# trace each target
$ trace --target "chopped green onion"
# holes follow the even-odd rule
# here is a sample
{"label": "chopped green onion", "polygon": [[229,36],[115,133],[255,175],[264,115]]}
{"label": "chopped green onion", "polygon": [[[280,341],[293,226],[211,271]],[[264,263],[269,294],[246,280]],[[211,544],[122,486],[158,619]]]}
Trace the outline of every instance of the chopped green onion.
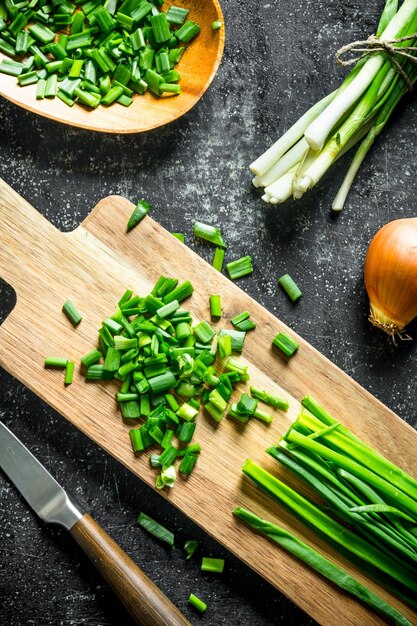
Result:
{"label": "chopped green onion", "polygon": [[256,399],[250,397],[248,394],[244,393],[237,404],[237,411],[242,414],[252,416],[256,410],[258,402]]}
{"label": "chopped green onion", "polygon": [[173,236],[183,243],[184,243],[185,239],[185,238],[183,233],[172,233]]}
{"label": "chopped green onion", "polygon": [[203,613],[206,611],[207,607],[206,603],[205,603],[200,599],[198,597],[191,593],[188,599],[188,603],[196,609],[199,613]]}
{"label": "chopped green onion", "polygon": [[270,423],[273,419],[271,415],[265,412],[258,408],[257,407],[251,415],[257,419],[266,423]]}
{"label": "chopped green onion", "polygon": [[170,466],[174,462],[178,455],[178,451],[174,446],[170,445],[169,447],[164,450],[160,456],[160,462],[161,466]]}
{"label": "chopped green onion", "polygon": [[192,443],[191,445],[186,448],[181,448],[183,449],[178,451],[178,455],[179,457],[183,457],[187,454],[194,454],[198,455],[201,451],[201,447],[199,443]]}
{"label": "chopped green onion", "polygon": [[175,377],[172,372],[168,370],[163,374],[155,376],[149,379],[149,383],[152,393],[156,395],[167,391],[175,386],[176,382]]}
{"label": "chopped green onion", "polygon": [[67,367],[68,359],[64,358],[46,357],[44,363],[45,367],[61,368],[65,368]]}
{"label": "chopped green onion", "polygon": [[196,337],[200,340],[202,344],[207,344],[211,342],[215,335],[215,332],[208,322],[202,320],[200,323],[193,327],[193,332]]}
{"label": "chopped green onion", "polygon": [[235,326],[236,326],[243,321],[249,318],[250,317],[250,313],[247,311],[245,311],[237,315],[231,319],[231,323]]}
{"label": "chopped green onion", "polygon": [[220,295],[210,295],[210,312],[212,317],[220,317],[222,316],[222,312],[221,301]]}
{"label": "chopped green onion", "polygon": [[285,274],[279,279],[279,283],[283,289],[288,295],[292,302],[297,302],[302,296],[302,292],[294,281],[289,274]]}
{"label": "chopped green onion", "polygon": [[193,407],[189,404],[187,403],[183,403],[179,409],[177,410],[176,415],[185,421],[189,422],[193,420],[197,416],[198,412],[198,410]]}
{"label": "chopped green onion", "polygon": [[219,335],[217,342],[217,350],[220,358],[224,358],[232,354],[232,340],[230,335]]}
{"label": "chopped green onion", "polygon": [[165,542],[172,547],[174,547],[174,534],[152,518],[141,512],[138,517],[137,520],[140,526],[156,537],[160,540]]}
{"label": "chopped green onion", "polygon": [[272,395],[255,387],[251,386],[250,389],[251,395],[255,398],[277,409],[280,409],[284,411],[287,411],[289,407],[289,402],[285,399],[280,398]]}
{"label": "chopped green onion", "polygon": [[188,42],[200,32],[200,27],[196,24],[190,20],[189,20],[175,32],[175,36],[177,37],[179,41]]}
{"label": "chopped green onion", "polygon": [[140,223],[140,222],[151,209],[151,205],[142,198],[137,204],[133,211],[131,216],[129,219],[127,226],[127,233],[131,230]]}
{"label": "chopped green onion", "polygon": [[250,256],[246,256],[232,262],[230,262],[225,266],[228,272],[231,279],[237,279],[244,276],[251,274],[253,272],[252,257]]}
{"label": "chopped green onion", "polygon": [[161,466],[161,465],[159,461],[160,455],[153,453],[152,453],[149,458],[149,460],[151,468],[155,469],[159,469]]}
{"label": "chopped green onion", "polygon": [[180,25],[184,22],[187,17],[189,10],[182,7],[178,7],[171,5],[166,13],[166,17],[167,21],[176,25]]}
{"label": "chopped green onion", "polygon": [[82,356],[81,362],[84,366],[88,368],[90,366],[96,363],[102,358],[102,354],[99,350],[95,349],[94,349],[83,357]]}
{"label": "chopped green onion", "polygon": [[133,450],[135,454],[139,452],[142,452],[145,448],[143,444],[142,436],[141,433],[141,429],[130,429],[129,432],[130,437]]}
{"label": "chopped green onion", "polygon": [[72,384],[73,380],[74,370],[75,365],[73,361],[68,361],[66,367],[65,372],[64,385],[68,385]]}
{"label": "chopped green onion", "polygon": [[165,304],[176,300],[180,302],[188,297],[193,293],[194,289],[191,283],[187,280],[165,296],[164,296],[163,300]]}
{"label": "chopped green onion", "polygon": [[220,336],[230,336],[231,340],[231,345],[232,351],[240,353],[242,352],[246,334],[245,332],[228,329],[221,329],[219,335]]}
{"label": "chopped green onion", "polygon": [[196,454],[187,452],[182,458],[181,462],[179,466],[179,472],[188,476],[191,474],[198,459],[198,455]]}
{"label": "chopped green onion", "polygon": [[216,247],[212,263],[213,268],[220,272],[222,271],[225,254],[225,249],[220,247]]}
{"label": "chopped green onion", "polygon": [[211,23],[212,32],[213,31],[219,30],[222,26],[222,21],[219,19],[216,20]]}
{"label": "chopped green onion", "polygon": [[237,404],[233,403],[229,408],[227,415],[238,421],[242,423],[247,423],[249,419],[250,415],[240,413],[237,408]]}
{"label": "chopped green onion", "polygon": [[299,345],[287,335],[281,331],[273,340],[272,343],[288,357],[292,357],[295,354],[299,347]]}
{"label": "chopped green onion", "polygon": [[173,487],[174,484],[176,480],[176,472],[174,464],[169,466],[163,466],[160,476],[160,480],[161,482],[164,486]]}
{"label": "chopped green onion", "polygon": [[178,440],[183,443],[190,443],[194,434],[196,426],[195,422],[183,422],[181,425],[180,432],[179,430]]}
{"label": "chopped green onion", "polygon": [[81,321],[82,320],[82,316],[77,310],[71,300],[68,299],[64,304],[62,308],[62,310],[74,326],[78,325]]}
{"label": "chopped green onion", "polygon": [[187,540],[184,545],[184,550],[186,553],[186,560],[188,560],[193,556],[199,545],[199,542],[196,540]]}
{"label": "chopped green onion", "polygon": [[204,571],[216,573],[223,573],[225,563],[224,559],[219,559],[206,557],[202,557],[201,571]]}
{"label": "chopped green onion", "polygon": [[201,238],[222,248],[228,248],[221,234],[220,230],[216,227],[202,223],[197,221],[194,225],[193,230],[195,236]]}

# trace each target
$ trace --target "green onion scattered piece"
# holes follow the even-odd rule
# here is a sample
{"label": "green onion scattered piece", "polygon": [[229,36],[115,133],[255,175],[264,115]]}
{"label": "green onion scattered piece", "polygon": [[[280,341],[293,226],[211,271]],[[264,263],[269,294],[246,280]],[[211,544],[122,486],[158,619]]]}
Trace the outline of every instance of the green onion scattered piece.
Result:
{"label": "green onion scattered piece", "polygon": [[127,225],[127,233],[131,230],[140,223],[140,222],[151,209],[151,205],[142,198],[137,204],[132,213]]}
{"label": "green onion scattered piece", "polygon": [[220,295],[210,295],[210,312],[212,317],[220,317],[222,316],[222,312],[221,301]]}
{"label": "green onion scattered piece", "polygon": [[78,325],[81,321],[82,320],[82,316],[77,310],[71,300],[68,299],[64,304],[62,308],[62,310],[74,326]]}
{"label": "green onion scattered piece", "polygon": [[285,274],[278,281],[281,286],[291,300],[293,302],[297,302],[302,296],[302,292],[294,281],[289,274]]}
{"label": "green onion scattered piece", "polygon": [[172,233],[173,236],[183,243],[184,243],[185,239],[185,237],[183,233]]}
{"label": "green onion scattered piece", "polygon": [[73,361],[67,361],[67,366],[66,364],[64,383],[65,385],[69,385],[72,384],[73,380],[74,370],[75,365]]}
{"label": "green onion scattered piece", "polygon": [[271,423],[272,419],[273,419],[271,415],[265,412],[258,408],[256,408],[252,414],[252,416],[259,420],[264,422],[267,423]]}
{"label": "green onion scattered piece", "polygon": [[249,318],[250,317],[250,313],[247,311],[245,311],[237,315],[231,319],[231,323],[235,326],[236,326],[243,321]]}
{"label": "green onion scattered piece", "polygon": [[230,356],[232,353],[232,339],[230,335],[219,335],[217,343],[217,350],[220,358],[224,358]]}
{"label": "green onion scattered piece", "polygon": [[152,518],[141,512],[138,517],[137,520],[140,526],[141,526],[151,534],[158,538],[160,540],[167,543],[169,546],[174,547],[174,534]]}
{"label": "green onion scattered piece", "polygon": [[219,30],[222,26],[222,22],[219,18],[218,20],[213,21],[211,25],[212,31],[214,31]]}
{"label": "green onion scattered piece", "polygon": [[44,363],[45,367],[60,368],[65,368],[67,367],[68,359],[64,358],[46,357]]}
{"label": "green onion scattered piece", "polygon": [[313,548],[282,527],[261,518],[243,507],[238,507],[232,513],[252,528],[270,539],[306,564],[312,569],[374,609],[390,621],[403,626],[411,626],[410,622],[393,607],[370,589],[354,578],[345,570],[329,560]]}
{"label": "green onion scattered piece", "polygon": [[295,354],[299,347],[299,345],[287,335],[281,331],[273,340],[272,343],[288,357],[292,357]]}
{"label": "green onion scattered piece", "polygon": [[268,393],[253,386],[251,386],[250,389],[251,395],[258,400],[263,402],[268,405],[280,410],[287,411],[289,407],[289,402],[285,399],[280,398],[272,395]]}
{"label": "green onion scattered piece", "polygon": [[207,605],[203,601],[193,594],[191,593],[188,599],[188,603],[197,610],[201,614],[205,612],[207,608]]}
{"label": "green onion scattered piece", "polygon": [[212,263],[213,268],[220,272],[222,271],[225,254],[225,249],[220,247],[216,247]]}
{"label": "green onion scattered piece", "polygon": [[184,546],[184,550],[186,553],[186,560],[188,560],[193,556],[197,549],[200,543],[196,540],[189,540],[185,542]]}
{"label": "green onion scattered piece", "polygon": [[220,230],[216,227],[202,223],[197,221],[194,225],[193,230],[195,236],[201,238],[222,248],[228,248],[221,234]]}
{"label": "green onion scattered piece", "polygon": [[253,271],[252,256],[246,256],[233,262],[229,262],[226,266],[229,275],[232,280],[251,274]]}
{"label": "green onion scattered piece", "polygon": [[256,410],[258,402],[256,399],[250,397],[248,394],[244,393],[237,404],[237,411],[242,414],[250,416],[253,415]]}
{"label": "green onion scattered piece", "polygon": [[249,421],[249,417],[251,417],[247,414],[244,414],[239,411],[238,412],[237,404],[233,403],[229,408],[227,415],[232,418],[241,423],[246,423]]}
{"label": "green onion scattered piece", "polygon": [[241,353],[243,349],[246,334],[245,332],[228,329],[221,329],[219,336],[230,336],[231,340],[231,347],[233,352]]}
{"label": "green onion scattered piece", "polygon": [[224,559],[219,559],[206,557],[202,557],[201,571],[204,571],[216,573],[223,573],[225,563]]}
{"label": "green onion scattered piece", "polygon": [[185,422],[181,424],[180,432],[179,430],[178,440],[183,443],[190,443],[194,434],[196,428],[196,424],[193,422]]}

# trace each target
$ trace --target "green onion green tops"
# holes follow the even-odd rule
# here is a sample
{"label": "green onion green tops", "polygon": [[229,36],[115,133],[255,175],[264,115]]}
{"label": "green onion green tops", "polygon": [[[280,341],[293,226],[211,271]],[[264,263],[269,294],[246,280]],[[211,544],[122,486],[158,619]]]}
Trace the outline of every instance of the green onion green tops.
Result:
{"label": "green onion green tops", "polygon": [[186,553],[186,560],[189,560],[194,554],[198,547],[199,543],[197,540],[189,540],[185,542],[184,546],[184,550]]}
{"label": "green onion green tops", "polygon": [[234,280],[252,273],[253,272],[252,257],[250,256],[246,256],[233,262],[229,262],[226,266],[228,272],[231,279]]}
{"label": "green onion green tops", "polygon": [[291,300],[293,302],[297,302],[302,296],[302,292],[294,281],[289,274],[285,274],[278,281],[281,286]]}
{"label": "green onion green tops", "polygon": [[201,566],[201,570],[203,571],[217,573],[222,573],[224,569],[225,564],[224,559],[211,558],[207,557],[203,557]]}
{"label": "green onion green tops", "polygon": [[221,301],[220,295],[211,295],[210,298],[210,312],[212,317],[220,317],[222,316],[222,312]]}
{"label": "green onion green tops", "polygon": [[127,225],[127,233],[131,230],[140,223],[140,222],[151,209],[151,206],[142,198],[137,204],[132,213]]}
{"label": "green onion green tops", "polygon": [[250,387],[251,396],[277,409],[281,409],[282,410],[287,411],[289,407],[289,403],[286,399],[282,399],[278,397],[272,395],[268,393],[253,386]]}
{"label": "green onion green tops", "polygon": [[71,300],[68,299],[64,304],[62,308],[62,310],[74,326],[78,325],[81,321],[82,320],[82,316],[77,310]]}
{"label": "green onion green tops", "polygon": [[212,263],[213,268],[220,272],[222,271],[225,254],[225,249],[220,247],[216,247]]}
{"label": "green onion green tops", "polygon": [[174,534],[167,529],[162,525],[150,517],[145,514],[146,513],[140,512],[137,520],[140,526],[141,526],[151,534],[160,540],[168,544],[169,546],[174,547]]}
{"label": "green onion green tops", "polygon": [[292,357],[298,349],[299,345],[287,335],[282,332],[278,333],[272,342],[284,355],[288,357]]}
{"label": "green onion green tops", "polygon": [[212,30],[214,31],[218,30],[222,27],[222,23],[220,19],[213,21],[211,25]]}
{"label": "green onion green tops", "polygon": [[194,235],[218,246],[221,248],[227,248],[226,244],[221,234],[220,230],[216,227],[202,223],[203,222],[196,222],[193,227]]}
{"label": "green onion green tops", "polygon": [[48,357],[46,357],[44,363],[45,367],[63,368],[67,368],[68,359],[64,358]]}
{"label": "green onion green tops", "polygon": [[375,594],[372,590],[350,575],[342,568],[330,561],[320,553],[285,529],[273,523],[263,519],[243,507],[239,507],[232,511],[234,515],[256,531],[262,534],[295,556],[310,567],[339,587],[343,589],[374,609],[379,613],[396,624],[404,626],[411,626],[411,623],[387,602]]}
{"label": "green onion green tops", "polygon": [[188,603],[196,609],[199,613],[203,613],[206,611],[207,607],[206,603],[205,603],[200,599],[198,597],[191,593],[188,599]]}

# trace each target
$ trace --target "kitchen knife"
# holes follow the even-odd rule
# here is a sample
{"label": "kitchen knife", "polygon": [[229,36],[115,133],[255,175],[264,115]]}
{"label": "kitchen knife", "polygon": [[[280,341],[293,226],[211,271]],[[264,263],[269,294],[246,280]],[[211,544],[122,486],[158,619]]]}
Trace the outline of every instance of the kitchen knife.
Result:
{"label": "kitchen knife", "polygon": [[41,519],[48,523],[56,523],[68,530],[121,600],[137,624],[145,626],[191,626],[188,621],[177,608],[131,559],[120,547],[94,520],[90,515],[81,513],[70,499],[65,491],[44,467],[6,426],[0,422],[0,467],[15,485],[29,504]]}

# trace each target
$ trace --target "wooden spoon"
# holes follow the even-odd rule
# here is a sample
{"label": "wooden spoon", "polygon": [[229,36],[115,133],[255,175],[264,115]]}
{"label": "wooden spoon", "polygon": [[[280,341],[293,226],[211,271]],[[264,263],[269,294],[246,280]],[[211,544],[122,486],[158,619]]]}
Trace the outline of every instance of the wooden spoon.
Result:
{"label": "wooden spoon", "polygon": [[[17,105],[50,119],[89,130],[111,133],[134,133],[143,132],[170,123],[185,114],[197,103],[209,86],[219,66],[223,53],[225,36],[223,15],[218,0],[169,0],[164,5],[164,11],[171,4],[189,9],[189,19],[194,21],[201,27],[201,31],[188,46],[177,68],[181,74],[181,83],[182,93],[178,96],[167,96],[157,97],[150,93],[135,95],[132,105],[126,108],[116,103],[108,108],[99,106],[96,110],[89,110],[78,104],[68,108],[59,98],[36,101],[36,84],[21,88],[15,77],[0,74],[0,94]],[[212,31],[211,22],[221,19],[223,26],[218,30]],[[6,57],[0,53],[0,60]]]}

